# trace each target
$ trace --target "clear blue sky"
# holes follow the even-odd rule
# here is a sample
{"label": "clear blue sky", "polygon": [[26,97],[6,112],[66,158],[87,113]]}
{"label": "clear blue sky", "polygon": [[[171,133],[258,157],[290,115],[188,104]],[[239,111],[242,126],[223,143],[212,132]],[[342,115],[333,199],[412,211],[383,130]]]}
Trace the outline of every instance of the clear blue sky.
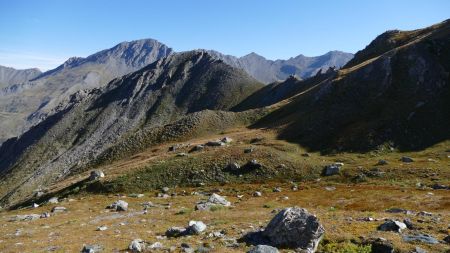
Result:
{"label": "clear blue sky", "polygon": [[100,50],[111,47],[119,42],[145,38],[154,38],[179,51],[201,48],[214,49],[227,54],[241,56],[253,51],[270,59],[283,59],[302,54],[309,56],[319,55],[331,50],[354,52],[363,48],[377,35],[389,29],[400,29],[404,30],[424,27],[450,18],[450,0],[382,0],[372,1],[350,0],[335,1],[265,0],[172,0],[148,1],[88,0],[69,1],[59,0],[0,0],[0,64],[17,68],[38,67],[45,70],[55,67],[71,56],[86,56]]}

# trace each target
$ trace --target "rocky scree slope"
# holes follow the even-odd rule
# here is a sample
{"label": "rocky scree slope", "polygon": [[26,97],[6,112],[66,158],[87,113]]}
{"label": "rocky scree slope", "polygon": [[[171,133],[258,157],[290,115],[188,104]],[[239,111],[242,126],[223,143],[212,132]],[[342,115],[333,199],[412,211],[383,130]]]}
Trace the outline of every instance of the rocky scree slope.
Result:
{"label": "rocky scree slope", "polygon": [[159,59],[167,56],[172,53],[172,49],[161,43],[155,40],[148,39],[134,41],[121,43],[109,49],[104,50],[84,58],[76,57],[71,58],[55,69],[42,73],[30,81],[26,80],[22,80],[22,82],[16,82],[0,90],[0,112],[5,115],[2,121],[0,121],[0,143],[10,137],[17,136],[25,131],[30,127],[48,116],[49,112],[63,100],[67,100],[70,95],[80,90],[100,87],[106,84],[113,79],[137,70]]}
{"label": "rocky scree slope", "polygon": [[[0,169],[3,180],[0,185],[2,202],[13,202],[30,196],[33,191],[69,174],[73,171],[83,170],[85,166],[118,143],[129,143],[125,141],[145,132],[143,139],[153,127],[157,129],[177,120],[188,114],[207,109],[214,110],[227,110],[240,102],[263,85],[249,76],[242,70],[236,69],[214,58],[201,50],[170,55],[138,71],[116,79],[103,88],[77,92],[71,96],[67,104],[61,105],[50,116],[18,138],[10,139],[0,147]],[[145,140],[140,141],[149,145]]]}
{"label": "rocky scree slope", "polygon": [[[257,123],[255,127],[271,127],[280,128],[279,137],[299,143],[312,150],[331,151],[364,151],[386,147],[393,147],[402,150],[416,150],[424,148],[444,140],[448,140],[450,136],[450,83],[449,79],[450,67],[450,22],[448,21],[420,30],[400,32],[388,32],[378,37],[365,49],[357,53],[352,61],[336,73],[334,77],[324,80],[318,79],[317,85],[311,84],[312,89],[291,98],[291,102],[283,105]],[[273,99],[277,97],[266,92],[260,97],[260,101]],[[254,103],[258,104],[258,99],[253,98]],[[253,107],[247,103],[245,107]]]}

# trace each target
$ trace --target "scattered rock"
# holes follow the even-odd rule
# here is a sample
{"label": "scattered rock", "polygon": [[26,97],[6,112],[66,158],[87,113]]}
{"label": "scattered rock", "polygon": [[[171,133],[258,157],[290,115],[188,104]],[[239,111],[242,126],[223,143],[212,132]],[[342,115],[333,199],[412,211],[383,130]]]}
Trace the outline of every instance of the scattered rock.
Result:
{"label": "scattered rock", "polygon": [[376,165],[380,166],[384,165],[387,165],[388,163],[386,160],[380,159]]}
{"label": "scattered rock", "polygon": [[132,198],[141,198],[145,196],[144,194],[139,194],[134,193],[127,195]]}
{"label": "scattered rock", "polygon": [[182,227],[170,227],[165,233],[166,236],[169,237],[178,237],[182,236],[186,234],[186,228]]}
{"label": "scattered rock", "polygon": [[428,212],[424,211],[420,211],[422,212],[417,213],[417,216],[433,216],[433,213]]}
{"label": "scattered rock", "polygon": [[427,253],[427,251],[419,247],[417,247],[410,253]]}
{"label": "scattered rock", "polygon": [[128,249],[132,251],[133,253],[142,252],[145,250],[145,242],[141,239],[135,239],[129,244]]}
{"label": "scattered rock", "polygon": [[325,176],[329,176],[336,175],[340,173],[340,168],[341,170],[342,165],[341,165],[337,163],[333,164],[325,166],[322,172],[322,175]]}
{"label": "scattered rock", "polygon": [[374,253],[394,253],[394,248],[391,242],[390,242],[383,238],[376,238],[371,244],[371,252]]}
{"label": "scattered rock", "polygon": [[244,148],[244,153],[251,153],[255,150],[252,148],[246,148],[245,150]]}
{"label": "scattered rock", "polygon": [[273,190],[273,192],[281,192],[282,191],[281,187],[275,187]]}
{"label": "scattered rock", "polygon": [[303,153],[302,156],[305,157],[309,157],[312,156],[308,153]]}
{"label": "scattered rock", "polygon": [[403,220],[403,221],[407,227],[408,229],[412,230],[416,229],[416,228],[411,220],[412,219],[407,218]]}
{"label": "scattered rock", "polygon": [[18,215],[14,216],[9,220],[12,221],[30,221],[40,219],[41,215],[35,214],[29,214],[27,215]]}
{"label": "scattered rock", "polygon": [[208,210],[213,206],[218,205],[227,206],[225,207],[231,206],[231,202],[228,201],[223,197],[215,193],[213,193],[208,199],[207,201],[202,201],[196,204],[195,210]]}
{"label": "scattered rock", "polygon": [[104,178],[105,176],[103,172],[104,171],[98,170],[94,170],[90,172],[89,180],[97,180],[101,178]]}
{"label": "scattered rock", "polygon": [[128,209],[128,203],[122,200],[119,200],[113,203],[109,206],[106,208],[111,209],[115,211],[127,211]]}
{"label": "scattered rock", "polygon": [[234,140],[228,137],[225,137],[221,139],[221,142],[226,143],[230,143]]}
{"label": "scattered rock", "polygon": [[386,231],[401,232],[402,230],[407,228],[406,224],[403,223],[403,222],[392,220],[387,220],[385,223],[381,224],[378,228],[379,231]]}
{"label": "scattered rock", "polygon": [[430,244],[435,244],[439,243],[439,241],[430,235],[426,234],[416,234],[414,235],[403,235],[403,240],[406,242],[420,242]]}
{"label": "scattered rock", "polygon": [[443,240],[444,242],[445,240],[445,242],[450,244],[450,235],[447,235]]}
{"label": "scattered rock", "polygon": [[443,185],[441,184],[436,184],[438,183],[434,184],[431,186],[432,189],[437,190],[449,190],[450,188],[450,186]]}
{"label": "scattered rock", "polygon": [[40,217],[41,218],[48,218],[52,215],[49,214],[51,213],[45,212],[41,214]]}
{"label": "scattered rock", "polygon": [[258,245],[254,247],[249,251],[246,253],[277,253],[279,252],[277,248],[271,246],[265,245]]}
{"label": "scattered rock", "polygon": [[410,157],[404,156],[399,160],[405,163],[410,163],[415,161]]}
{"label": "scattered rock", "polygon": [[191,221],[190,220],[189,225],[186,230],[188,234],[196,235],[200,234],[206,230],[207,226],[201,221]]}
{"label": "scattered rock", "polygon": [[149,249],[161,249],[163,248],[163,244],[160,242],[156,242],[148,246]]}
{"label": "scattered rock", "polygon": [[98,228],[95,230],[100,231],[104,231],[108,229],[108,227],[103,225],[103,226],[96,227]]}
{"label": "scattered rock", "polygon": [[215,140],[217,141],[210,141],[205,144],[207,146],[217,147],[218,146],[224,146],[225,144],[225,143],[219,140]]}
{"label": "scattered rock", "polygon": [[261,197],[262,195],[262,193],[258,191],[255,191],[253,194],[254,197]]}
{"label": "scattered rock", "polygon": [[32,204],[32,208],[38,208],[40,206],[38,204],[34,203]]}
{"label": "scattered rock", "polygon": [[253,170],[262,168],[262,164],[259,163],[256,159],[252,159],[252,160],[248,162],[245,166],[250,170]]}
{"label": "scattered rock", "polygon": [[390,213],[402,213],[407,214],[411,212],[407,210],[402,208],[389,208],[391,209],[386,209],[385,212]]}
{"label": "scattered rock", "polygon": [[188,154],[183,152],[179,153],[177,153],[176,156],[179,157],[183,157],[188,156]]}
{"label": "scattered rock", "polygon": [[103,249],[104,248],[100,245],[84,245],[82,251],[81,249],[81,253],[97,253],[102,251]]}
{"label": "scattered rock", "polygon": [[197,145],[193,147],[191,151],[193,152],[197,151],[201,151],[204,150],[205,146],[200,144],[201,145]]}
{"label": "scattered rock", "polygon": [[60,206],[56,206],[52,208],[51,212],[54,213],[63,212],[67,211],[67,208],[65,207]]}
{"label": "scattered rock", "polygon": [[55,204],[59,203],[59,201],[57,197],[54,197],[50,198],[47,202],[50,204]]}
{"label": "scattered rock", "polygon": [[226,167],[226,170],[231,171],[237,171],[241,168],[239,164],[235,162],[231,162],[233,163],[229,163]]}

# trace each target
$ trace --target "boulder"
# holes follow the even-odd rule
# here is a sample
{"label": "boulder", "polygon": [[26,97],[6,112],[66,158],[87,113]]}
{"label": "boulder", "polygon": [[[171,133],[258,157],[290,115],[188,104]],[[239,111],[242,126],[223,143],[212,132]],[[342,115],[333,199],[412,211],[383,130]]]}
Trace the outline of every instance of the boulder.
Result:
{"label": "boulder", "polygon": [[378,226],[378,230],[381,231],[386,231],[401,232],[402,230],[407,228],[406,224],[403,223],[403,222],[392,220],[387,220],[386,222]]}
{"label": "boulder", "polygon": [[248,253],[277,253],[279,252],[277,248],[267,245],[257,245],[247,252]]}
{"label": "boulder", "polygon": [[129,244],[128,249],[132,251],[131,252],[135,253],[139,252],[143,252],[145,249],[145,242],[141,239],[135,239]]}
{"label": "boulder", "polygon": [[448,235],[442,240],[445,242],[449,244],[450,244],[450,235]]}
{"label": "boulder", "polygon": [[119,200],[113,203],[109,206],[106,208],[111,209],[115,211],[127,211],[128,209],[128,203],[122,200]]}
{"label": "boulder", "polygon": [[386,160],[382,159],[380,159],[377,163],[376,165],[380,166],[385,165],[389,164],[388,163]]}
{"label": "boulder", "polygon": [[263,165],[259,163],[256,159],[252,159],[252,160],[248,162],[245,166],[250,170],[260,169],[262,166]]}
{"label": "boulder", "polygon": [[191,150],[193,152],[197,151],[201,151],[205,149],[204,148],[205,146],[201,144],[199,145],[194,146]]}
{"label": "boulder", "polygon": [[297,207],[289,207],[279,212],[269,223],[262,234],[268,241],[271,246],[290,248],[301,249],[310,252],[315,252],[319,243],[322,238],[325,231],[323,227],[319,222],[317,217],[315,215],[311,214],[305,209]]}
{"label": "boulder", "polygon": [[89,180],[97,180],[101,178],[104,178],[105,176],[103,172],[104,171],[98,170],[94,170],[90,172]]}

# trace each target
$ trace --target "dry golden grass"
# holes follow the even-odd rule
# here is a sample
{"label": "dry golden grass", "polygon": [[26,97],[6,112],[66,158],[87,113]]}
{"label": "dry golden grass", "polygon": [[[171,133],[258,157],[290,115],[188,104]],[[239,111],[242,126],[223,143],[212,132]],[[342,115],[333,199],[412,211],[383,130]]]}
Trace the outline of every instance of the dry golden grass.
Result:
{"label": "dry golden grass", "polygon": [[[376,228],[384,218],[410,218],[421,228],[420,232],[430,234],[441,240],[449,233],[448,228],[450,213],[450,193],[446,190],[420,190],[415,187],[416,182],[450,184],[450,161],[447,143],[442,143],[421,152],[409,153],[390,152],[358,154],[352,153],[324,156],[313,152],[309,158],[301,155],[307,151],[298,145],[276,139],[276,132],[264,130],[239,128],[217,135],[212,135],[186,142],[192,145],[204,143],[209,140],[225,136],[229,136],[235,140],[230,146],[218,148],[209,148],[189,156],[233,157],[244,161],[253,157],[267,164],[285,162],[299,171],[337,161],[345,162],[342,175],[298,182],[300,191],[291,191],[289,179],[249,184],[227,184],[223,186],[211,185],[199,188],[176,188],[172,190],[179,195],[166,199],[156,198],[154,191],[144,192],[145,197],[139,198],[112,195],[89,195],[85,194],[70,196],[74,201],[66,200],[56,205],[68,207],[69,212],[56,214],[50,218],[31,221],[9,222],[10,218],[17,214],[41,213],[50,211],[54,205],[45,205],[35,209],[4,211],[0,213],[0,252],[47,252],[51,247],[55,247],[55,252],[79,252],[84,244],[102,244],[107,252],[125,250],[132,239],[139,238],[151,243],[159,241],[166,247],[177,246],[184,242],[196,247],[204,243],[214,246],[214,252],[243,252],[251,247],[242,244],[237,248],[227,248],[221,240],[216,238],[206,238],[209,232],[223,230],[227,231],[227,237],[239,238],[245,233],[266,225],[273,215],[272,210],[290,206],[299,206],[307,209],[318,216],[326,229],[325,242],[343,242],[351,240],[362,241],[362,238],[383,237],[393,241],[398,249],[407,252],[417,245],[431,252],[443,252],[449,249],[449,245],[443,244],[431,245],[404,243],[399,234],[388,232],[378,232]],[[113,180],[119,176],[140,170],[142,166],[173,159],[188,159],[175,157],[175,153],[166,151],[173,143],[150,148],[129,158],[100,168],[107,174],[105,180]],[[219,188],[224,190],[221,194],[233,203],[233,207],[220,209],[214,212],[202,211],[193,211],[195,203],[207,197],[200,195],[190,195],[193,191],[210,192]],[[207,234],[203,235],[173,239],[156,239],[172,226],[186,226],[189,220],[203,220],[208,226]],[[361,167],[368,169],[375,167],[381,168],[387,174],[381,178],[371,178],[363,184],[353,184],[350,179],[361,171]],[[435,221],[430,218],[386,213],[384,209],[395,207],[411,210],[433,212],[441,221]],[[130,203],[129,211],[121,213],[110,212],[104,208],[119,198]],[[50,191],[57,191],[86,177],[88,173],[72,177],[51,187]],[[141,202],[151,201],[162,206],[149,209],[148,214],[143,214]],[[402,156],[410,156],[415,159],[415,163],[407,164],[398,161]],[[375,166],[379,159],[388,159],[389,165]],[[252,154],[243,154],[243,148],[256,147]],[[371,222],[357,221],[369,216],[380,220]],[[252,193],[257,190],[263,192],[263,198],[252,197]],[[250,144],[250,140],[256,137],[263,137],[259,143]],[[276,186],[281,186],[283,190],[280,194],[271,191]],[[108,225],[107,231],[96,231],[97,226]],[[328,190],[324,187],[335,187],[335,190]],[[241,201],[236,195],[244,195]],[[282,196],[288,196],[289,200],[283,200]],[[170,209],[164,206],[170,203]],[[187,210],[179,215],[180,210]],[[185,190],[188,194],[183,196]]]}

